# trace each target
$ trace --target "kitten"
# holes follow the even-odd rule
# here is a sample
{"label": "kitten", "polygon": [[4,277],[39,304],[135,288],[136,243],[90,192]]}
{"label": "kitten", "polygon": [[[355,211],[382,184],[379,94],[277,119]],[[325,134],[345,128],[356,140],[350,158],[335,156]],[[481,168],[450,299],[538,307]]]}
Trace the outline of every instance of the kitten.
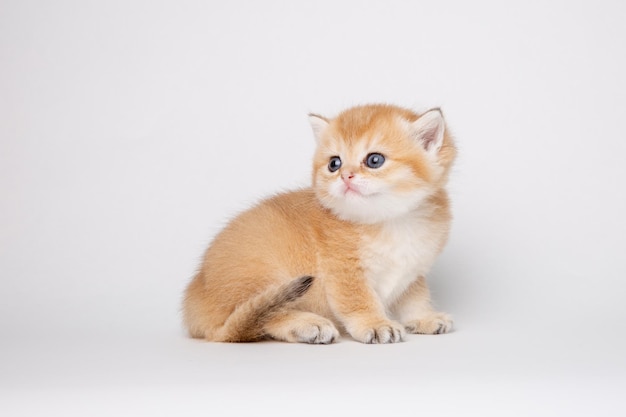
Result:
{"label": "kitten", "polygon": [[332,120],[311,113],[309,117],[317,143],[313,161],[313,183],[311,188],[275,195],[235,218],[214,240],[206,252],[199,271],[187,288],[183,308],[185,324],[191,336],[219,342],[246,342],[270,338],[290,342],[325,344],[334,342],[342,332],[363,343],[393,343],[402,341],[406,333],[436,334],[449,332],[452,325],[450,316],[433,310],[425,277],[447,240],[451,218],[445,186],[456,151],[440,110],[434,109],[420,115],[392,105],[366,105],[347,109]]}

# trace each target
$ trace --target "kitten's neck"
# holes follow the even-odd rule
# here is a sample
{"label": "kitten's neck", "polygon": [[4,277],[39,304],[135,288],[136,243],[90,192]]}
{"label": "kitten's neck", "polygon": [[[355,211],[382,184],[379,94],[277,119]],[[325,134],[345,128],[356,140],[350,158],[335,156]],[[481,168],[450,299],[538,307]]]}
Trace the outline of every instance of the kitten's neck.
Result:
{"label": "kitten's neck", "polygon": [[341,205],[335,204],[328,206],[320,199],[320,203],[334,215],[343,221],[359,224],[368,225],[382,225],[407,218],[430,217],[439,205],[438,200],[440,200],[439,194],[446,192],[442,190],[429,191],[422,189],[419,193],[415,193],[409,197],[383,196],[371,196],[366,199],[360,204],[345,204]]}

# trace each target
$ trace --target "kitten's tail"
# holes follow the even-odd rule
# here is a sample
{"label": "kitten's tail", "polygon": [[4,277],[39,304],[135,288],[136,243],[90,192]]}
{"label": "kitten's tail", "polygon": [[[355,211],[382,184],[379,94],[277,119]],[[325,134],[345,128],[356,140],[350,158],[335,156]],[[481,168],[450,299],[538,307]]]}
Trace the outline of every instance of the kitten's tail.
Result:
{"label": "kitten's tail", "polygon": [[223,326],[216,331],[211,339],[217,342],[248,342],[257,340],[263,337],[263,327],[268,320],[277,312],[281,310],[288,304],[298,299],[308,291],[314,280],[313,276],[303,276],[285,284],[270,288],[255,296],[237,307],[231,314],[226,321]]}

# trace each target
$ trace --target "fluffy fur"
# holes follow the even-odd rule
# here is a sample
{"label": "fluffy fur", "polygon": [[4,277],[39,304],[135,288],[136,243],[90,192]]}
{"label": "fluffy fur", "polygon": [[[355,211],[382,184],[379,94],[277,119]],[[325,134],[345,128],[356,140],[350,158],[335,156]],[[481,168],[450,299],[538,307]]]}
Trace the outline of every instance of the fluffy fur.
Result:
{"label": "fluffy fur", "polygon": [[[313,180],[311,188],[275,195],[235,218],[212,242],[197,273],[186,290],[183,308],[185,324],[191,336],[219,342],[245,342],[271,338],[290,342],[333,343],[342,332],[363,343],[390,343],[402,341],[406,332],[432,334],[448,332],[453,324],[450,317],[433,309],[425,277],[447,240],[451,217],[445,186],[456,151],[440,110],[434,109],[419,115],[409,110],[389,105],[367,105],[348,109],[332,119],[309,115],[318,146],[313,159]],[[383,155],[384,163],[375,169],[367,160],[372,153]],[[334,172],[329,167],[330,159],[339,157],[342,165]]]}

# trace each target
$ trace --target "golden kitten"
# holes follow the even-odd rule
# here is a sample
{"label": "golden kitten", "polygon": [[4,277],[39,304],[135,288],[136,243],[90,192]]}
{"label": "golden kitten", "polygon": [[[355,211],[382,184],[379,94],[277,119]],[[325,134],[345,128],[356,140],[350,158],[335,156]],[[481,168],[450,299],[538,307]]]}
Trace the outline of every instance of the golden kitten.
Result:
{"label": "golden kitten", "polygon": [[448,332],[453,324],[450,317],[433,309],[425,277],[447,240],[451,218],[445,186],[456,151],[440,110],[434,109],[420,115],[392,105],[366,105],[347,109],[332,120],[313,114],[309,116],[317,142],[313,163],[313,187],[271,197],[235,218],[214,240],[206,252],[199,271],[187,288],[183,307],[185,324],[191,336],[219,342],[246,342],[270,338],[284,341],[327,344],[336,341],[341,331],[364,343],[392,343],[402,341],[406,333],[438,334]]}

